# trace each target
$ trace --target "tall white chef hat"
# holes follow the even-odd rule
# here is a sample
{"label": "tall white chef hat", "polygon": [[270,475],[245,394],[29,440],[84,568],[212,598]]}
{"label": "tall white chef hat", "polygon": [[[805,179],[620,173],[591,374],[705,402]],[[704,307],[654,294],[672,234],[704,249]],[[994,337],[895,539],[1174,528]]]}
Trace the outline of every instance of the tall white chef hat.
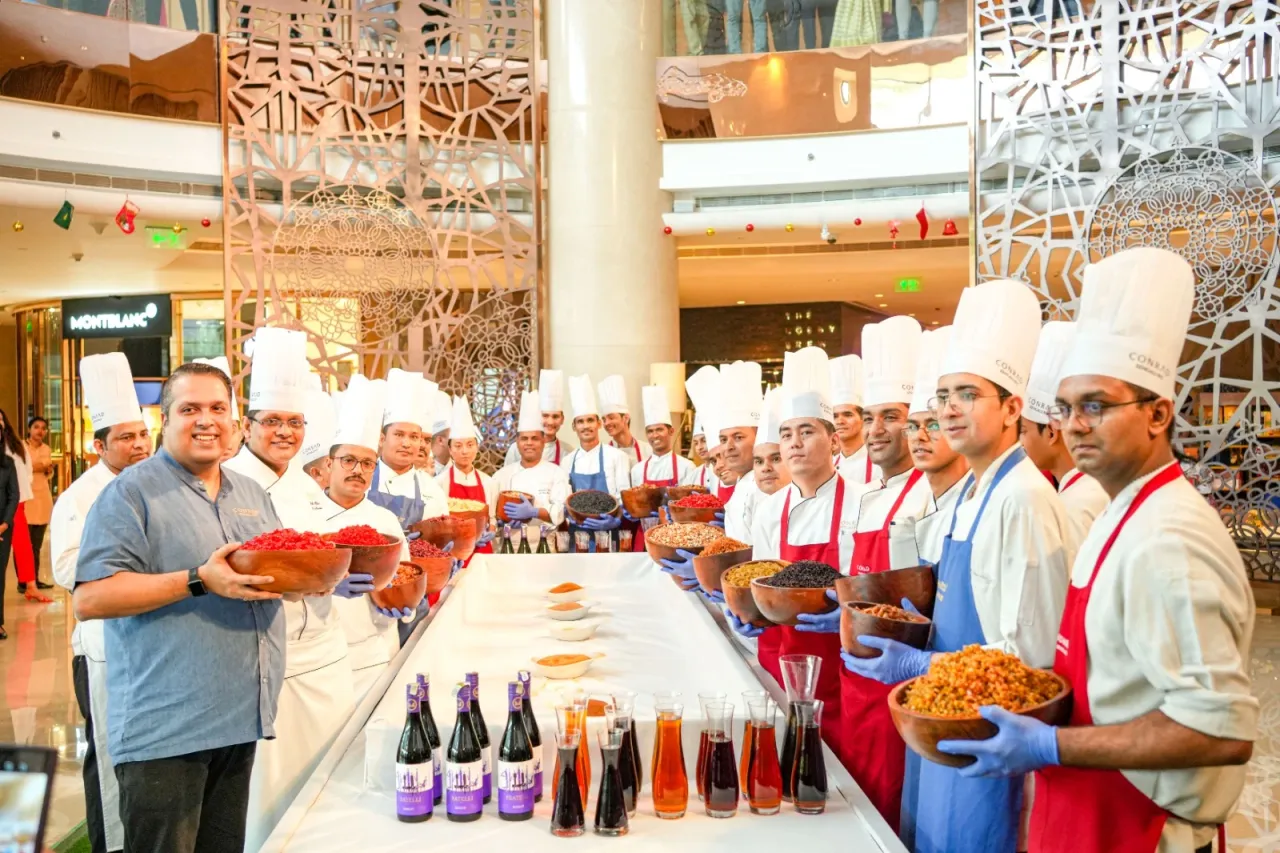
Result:
{"label": "tall white chef hat", "polygon": [[1195,275],[1186,261],[1173,252],[1157,248],[1141,247],[1124,250],[1085,268],[1076,342],[1063,366],[1060,378],[1081,375],[1100,375],[1120,379],[1170,400],[1176,395],[1176,378],[1195,297]]}
{"label": "tall white chef hat", "polygon": [[663,425],[671,426],[672,422],[667,391],[666,387],[659,385],[647,385],[642,387],[642,398],[644,417],[644,426]]}
{"label": "tall white chef hat", "polygon": [[762,405],[762,412],[755,443],[756,447],[767,444],[779,444],[781,388],[772,388],[765,392]]}
{"label": "tall white chef hat", "polygon": [[857,355],[844,355],[828,360],[830,379],[830,398],[833,406],[847,405],[862,406],[864,398],[864,367],[862,359]]}
{"label": "tall white chef hat", "polygon": [[479,435],[474,423],[468,398],[464,396],[453,397],[452,404],[452,415],[450,425],[450,440],[478,439]]}
{"label": "tall white chef hat", "polygon": [[415,395],[416,419],[412,422],[419,425],[424,432],[430,429],[434,425],[435,419],[436,396],[438,389],[437,383],[422,376],[418,384],[417,394]]}
{"label": "tall white chef hat", "polygon": [[1040,332],[1041,312],[1037,297],[1024,282],[1009,279],[984,282],[963,291],[956,311],[949,350],[943,363],[941,376],[962,373],[974,374],[997,384],[1015,396],[1025,398],[1027,383]]}
{"label": "tall white chef hat", "polygon": [[705,439],[706,433],[705,426],[703,422],[703,417],[701,413],[695,411],[694,423],[693,424],[691,436],[695,438],[702,435]]}
{"label": "tall white chef hat", "polygon": [[225,355],[212,358],[195,358],[192,362],[204,364],[217,368],[225,375],[232,384],[232,407],[234,417],[238,420],[240,416],[239,402],[237,397],[234,378],[232,375],[230,365],[228,358]]}
{"label": "tall white chef hat", "polygon": [[1055,403],[1062,367],[1075,342],[1078,330],[1075,322],[1049,321],[1042,327],[1028,382],[1026,404],[1022,413],[1028,419],[1039,424],[1050,423],[1049,410]]}
{"label": "tall white chef hat", "polygon": [[542,412],[541,403],[545,398],[541,397],[540,392],[528,391],[522,391],[521,400],[516,433],[529,432],[535,432],[542,433]]}
{"label": "tall white chef hat", "polygon": [[910,414],[930,411],[930,400],[935,397],[942,365],[950,344],[951,326],[944,327],[923,332],[919,342],[913,393],[909,409]]}
{"label": "tall white chef hat", "polygon": [[614,414],[630,414],[625,379],[620,375],[610,375],[600,382],[598,386],[598,396],[601,415]]}
{"label": "tall white chef hat", "polygon": [[798,418],[816,418],[832,422],[833,410],[830,394],[831,376],[826,352],[819,347],[806,347],[796,351],[785,353],[779,417],[779,424]]}
{"label": "tall white chef hat", "polygon": [[864,387],[863,404],[867,407],[891,403],[909,404],[912,399],[921,328],[914,318],[899,315],[887,318],[879,323],[863,325],[861,340],[864,373]]}
{"label": "tall white chef hat", "polygon": [[432,435],[437,435],[449,429],[452,418],[452,399],[448,393],[438,388],[431,394],[427,396],[430,400],[428,408],[431,420],[430,427]]}
{"label": "tall white chef hat", "polygon": [[715,366],[707,365],[700,368],[685,381],[685,388],[695,408],[696,419],[702,426],[709,453],[713,452],[720,444],[719,437],[720,427],[718,417],[721,383],[720,371]]}
{"label": "tall white chef hat", "polygon": [[93,432],[119,424],[137,422],[143,419],[127,357],[120,352],[86,356],[80,360],[79,370],[84,400],[89,412],[90,425]]}
{"label": "tall white chef hat", "polygon": [[579,376],[572,376],[568,378],[569,393],[573,412],[573,420],[581,417],[601,414],[597,405],[595,392],[589,375],[584,374]]}
{"label": "tall white chef hat", "polygon": [[276,327],[260,327],[255,330],[249,389],[248,410],[270,410],[299,413],[304,411],[309,372],[306,358],[306,336],[304,332]]}
{"label": "tall white chef hat", "polygon": [[334,404],[329,395],[318,387],[307,389],[302,410],[306,423],[303,443],[293,462],[299,466],[304,466],[327,455],[334,443],[336,428],[336,417]]}
{"label": "tall white chef hat", "polygon": [[370,380],[358,374],[352,376],[343,395],[337,421],[337,427],[333,440],[333,445],[348,444],[363,447],[376,451],[379,445],[388,385],[385,380]]}
{"label": "tall white chef hat", "polygon": [[541,369],[539,377],[539,384],[537,394],[541,412],[563,412],[565,408],[565,379],[563,370],[547,369]]}
{"label": "tall white chef hat", "polygon": [[384,425],[396,423],[409,423],[421,428],[423,425],[420,420],[424,415],[424,408],[420,402],[425,391],[422,374],[391,367],[386,380],[387,390],[385,404]]}
{"label": "tall white chef hat", "polygon": [[720,373],[720,402],[718,418],[720,430],[736,427],[756,427],[759,422],[763,398],[761,379],[762,373],[760,364],[750,361],[738,361],[722,367]]}

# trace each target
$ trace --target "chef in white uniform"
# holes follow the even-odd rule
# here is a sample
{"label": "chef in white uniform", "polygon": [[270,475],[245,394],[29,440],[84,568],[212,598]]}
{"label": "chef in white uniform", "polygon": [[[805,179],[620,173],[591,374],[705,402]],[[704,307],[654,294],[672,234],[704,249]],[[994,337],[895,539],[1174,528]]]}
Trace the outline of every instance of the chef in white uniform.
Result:
{"label": "chef in white uniform", "polygon": [[[536,393],[539,403],[544,441],[544,459],[558,466],[573,448],[572,443],[561,440],[557,435],[565,423],[565,380],[563,370],[541,369]],[[518,446],[513,442],[508,448],[503,463],[509,465],[520,461],[521,457]],[[521,414],[524,412],[522,403]]]}
{"label": "chef in white uniform", "polygon": [[1040,853],[1179,852],[1209,851],[1215,834],[1225,850],[1221,825],[1232,814],[1243,787],[1260,714],[1248,671],[1256,608],[1240,554],[1217,513],[1182,475],[1171,449],[1177,374],[1194,299],[1194,273],[1183,259],[1159,248],[1126,249],[1085,269],[1077,340],[1066,359],[1052,412],[1080,469],[1098,480],[1113,499],[1095,521],[1074,562],[1067,605],[1058,634],[1054,670],[1074,685],[1073,708],[1069,724],[1059,729],[989,708],[982,712],[1000,727],[994,740],[948,744],[948,752],[978,754],[978,763],[963,772],[1001,775],[1038,769],[1029,848]]}
{"label": "chef in white uniform", "polygon": [[522,393],[515,446],[520,454],[517,462],[505,466],[492,477],[496,492],[518,491],[533,495],[533,500],[529,506],[506,506],[507,514],[501,521],[529,524],[537,519],[558,528],[564,518],[564,504],[570,492],[568,476],[563,468],[546,458],[544,453],[545,437],[545,412],[539,410],[540,394],[527,391]]}
{"label": "chef in white uniform", "polygon": [[768,497],[789,485],[792,479],[789,466],[783,457],[779,441],[781,388],[765,391],[753,454],[753,482],[755,487],[752,492],[751,499],[743,508],[743,520],[747,538],[743,540],[749,544],[756,508]]}
{"label": "chef in white uniform", "polygon": [[1029,458],[1040,470],[1052,473],[1058,483],[1059,495],[1067,511],[1076,546],[1082,542],[1094,520],[1111,500],[1096,479],[1076,469],[1061,430],[1052,423],[1049,413],[1055,402],[1061,368],[1076,339],[1076,323],[1052,321],[1042,327],[1028,385],[1027,405],[1024,409],[1021,442]]}
{"label": "chef in white uniform", "polygon": [[623,451],[628,457],[628,463],[641,463],[652,454],[647,443],[639,440],[632,432],[630,411],[625,380],[621,375],[610,375],[600,382],[598,388],[598,398],[601,411],[603,428],[610,437],[609,445]]}
{"label": "chef in white uniform", "polygon": [[429,452],[434,464],[430,473],[433,478],[442,473],[451,461],[449,445],[450,435],[450,425],[452,418],[452,399],[448,393],[438,389],[426,395],[424,420],[429,422],[429,427],[424,422],[424,430],[429,429],[431,434]]}
{"label": "chef in white uniform", "polygon": [[617,497],[622,489],[631,488],[630,476],[631,464],[634,457],[600,440],[601,421],[594,388],[588,375],[569,377],[569,392],[574,415],[572,424],[581,446],[570,452],[561,463],[569,477],[572,490],[597,489]]}
{"label": "chef in white uniform", "polygon": [[[366,492],[378,462],[376,454],[385,405],[386,383],[357,375],[352,377],[343,397],[332,453],[330,482],[324,512],[327,532],[334,532],[348,526],[368,525],[382,533],[403,538],[404,534],[396,515],[368,499]],[[360,701],[399,649],[400,643],[396,618],[379,613],[368,596],[356,598],[335,598],[333,602],[339,613],[347,642],[356,702]],[[409,560],[408,545],[405,541],[401,560]]]}
{"label": "chef in white uniform", "polygon": [[[422,375],[392,368],[386,381],[386,407],[379,449],[380,461],[375,471],[371,489],[373,501],[389,509],[398,516],[406,527],[425,518],[439,517],[448,513],[446,495],[433,476],[414,467],[428,407],[425,402],[435,391]],[[415,507],[406,515],[401,514],[411,506]],[[387,498],[403,499],[400,503]]]}
{"label": "chef in white uniform", "polygon": [[721,367],[720,374],[721,403],[716,418],[719,425],[719,435],[723,465],[738,476],[732,494],[725,503],[724,522],[726,535],[740,541],[749,540],[751,533],[746,521],[751,517],[746,508],[754,502],[756,490],[753,472],[754,449],[763,401],[760,364],[754,362],[739,361]]}
{"label": "chef in white uniform", "polygon": [[315,482],[321,491],[328,486],[331,461],[329,455],[336,428],[335,402],[331,396],[321,389],[318,375],[308,374],[313,381],[307,391],[304,400],[304,413],[306,426],[301,446],[291,465],[300,469]]}
{"label": "chef in white uniform", "polygon": [[715,473],[715,465],[709,454],[703,415],[701,411],[696,411],[692,431],[692,449],[695,457],[703,462],[695,469],[694,484],[708,489],[710,493],[715,493],[719,486]]}
{"label": "chef in white uniform", "polygon": [[449,498],[481,501],[487,505],[491,519],[496,511],[497,491],[490,476],[474,467],[479,448],[478,442],[479,434],[474,424],[468,397],[453,397],[450,431],[451,463],[435,480]]}
{"label": "chef in white uniform", "polygon": [[[153,443],[142,416],[126,355],[118,353],[85,356],[79,367],[84,400],[94,434],[93,447],[100,460],[63,491],[55,502],[50,521],[50,555],[55,582],[69,590],[74,588],[76,565],[85,518],[98,495],[120,471],[149,457]],[[107,739],[107,699],[104,620],[77,622],[72,636],[74,689],[77,703],[86,722],[88,748],[82,762],[86,803],[86,825],[93,853],[123,850],[124,834],[119,815],[119,791]]]}
{"label": "chef in white uniform", "polygon": [[[251,776],[245,850],[259,849],[352,712],[355,705],[346,639],[330,595],[283,601],[286,628],[285,671],[277,714],[277,738],[260,743]],[[267,492],[283,525],[298,531],[324,532],[326,499],[318,484],[292,463],[306,437],[305,414],[310,372],[306,360],[306,335],[299,331],[268,327],[255,330],[249,400],[242,426],[247,442],[224,467],[252,479]],[[359,597],[371,588],[368,575],[353,574],[343,580],[335,594]]]}
{"label": "chef in white uniform", "polygon": [[875,482],[880,476],[868,454],[863,433],[863,404],[864,366],[861,358],[856,355],[843,355],[830,360],[830,389],[839,446],[836,462],[841,475],[850,484],[857,485]]}
{"label": "chef in white uniform", "polygon": [[636,485],[646,484],[663,485],[694,485],[697,468],[691,460],[676,453],[674,449],[675,433],[673,428],[666,387],[658,385],[642,386],[642,400],[646,440],[651,451],[649,457],[633,466],[630,475],[631,482]]}
{"label": "chef in white uniform", "polygon": [[[722,395],[720,369],[706,364],[685,380],[685,389],[695,408],[694,445],[699,456],[704,459],[703,472],[699,474],[697,484],[705,486],[726,503],[733,494],[736,478],[728,484],[721,481],[717,468],[723,464],[721,457],[723,448],[718,418]],[[699,436],[703,440],[699,448]]]}

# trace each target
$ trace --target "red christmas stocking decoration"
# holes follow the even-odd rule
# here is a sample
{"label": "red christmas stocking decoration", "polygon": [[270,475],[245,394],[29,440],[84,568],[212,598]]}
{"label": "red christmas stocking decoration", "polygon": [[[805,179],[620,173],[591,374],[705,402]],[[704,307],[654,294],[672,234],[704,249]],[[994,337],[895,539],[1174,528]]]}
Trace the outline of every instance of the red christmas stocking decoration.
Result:
{"label": "red christmas stocking decoration", "polygon": [[922,240],[926,239],[929,228],[929,223],[923,204],[915,217],[919,224],[920,228],[920,239]]}

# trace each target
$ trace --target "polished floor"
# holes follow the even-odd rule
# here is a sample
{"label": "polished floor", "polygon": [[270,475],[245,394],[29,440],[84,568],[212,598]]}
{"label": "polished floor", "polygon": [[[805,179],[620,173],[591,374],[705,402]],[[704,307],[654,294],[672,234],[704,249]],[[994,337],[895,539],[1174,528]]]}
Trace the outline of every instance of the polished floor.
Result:
{"label": "polished floor", "polygon": [[[54,604],[30,604],[16,593],[11,566],[4,603],[9,640],[0,642],[0,669],[4,683],[3,704],[0,708],[0,742],[49,746],[59,751],[60,761],[50,814],[50,840],[61,839],[83,821],[84,806],[80,764],[86,745],[84,728],[75,703],[70,662],[69,602],[67,593],[59,588],[49,591]],[[1262,703],[1260,732],[1246,786],[1237,811],[1228,826],[1229,848],[1240,853],[1280,853],[1280,616],[1259,616],[1252,659],[1254,688]]]}

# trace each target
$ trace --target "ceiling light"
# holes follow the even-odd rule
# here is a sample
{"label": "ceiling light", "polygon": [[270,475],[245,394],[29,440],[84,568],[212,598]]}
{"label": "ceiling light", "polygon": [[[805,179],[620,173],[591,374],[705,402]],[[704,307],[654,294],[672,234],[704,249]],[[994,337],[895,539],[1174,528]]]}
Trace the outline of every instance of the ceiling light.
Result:
{"label": "ceiling light", "polygon": [[883,298],[885,294],[881,293],[877,293],[873,295],[877,298]]}
{"label": "ceiling light", "polygon": [[888,307],[888,303],[879,303],[879,307],[883,308]]}
{"label": "ceiling light", "polygon": [[936,321],[931,321],[931,325],[938,325],[939,323],[939,321],[934,320]]}
{"label": "ceiling light", "polygon": [[744,305],[746,304],[745,300],[738,300],[736,304],[739,305]]}

